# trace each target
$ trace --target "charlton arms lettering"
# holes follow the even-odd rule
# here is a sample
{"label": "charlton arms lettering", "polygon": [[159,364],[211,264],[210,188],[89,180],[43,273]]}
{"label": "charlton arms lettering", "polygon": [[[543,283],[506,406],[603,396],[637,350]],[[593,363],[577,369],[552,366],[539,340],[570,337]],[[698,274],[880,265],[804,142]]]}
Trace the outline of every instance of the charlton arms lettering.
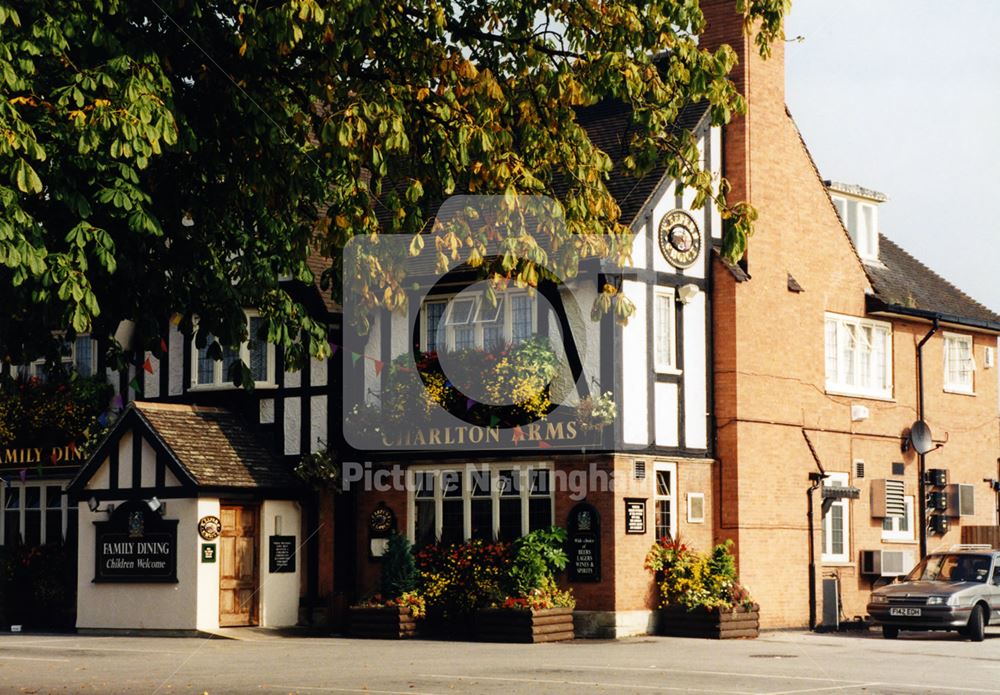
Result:
{"label": "charlton arms lettering", "polygon": [[[497,427],[470,426],[434,427],[409,431],[393,438],[383,432],[382,439],[385,446],[431,446],[501,443],[501,429]],[[578,434],[577,423],[572,421],[562,422],[550,422],[534,422],[521,428],[526,441],[574,441]]]}

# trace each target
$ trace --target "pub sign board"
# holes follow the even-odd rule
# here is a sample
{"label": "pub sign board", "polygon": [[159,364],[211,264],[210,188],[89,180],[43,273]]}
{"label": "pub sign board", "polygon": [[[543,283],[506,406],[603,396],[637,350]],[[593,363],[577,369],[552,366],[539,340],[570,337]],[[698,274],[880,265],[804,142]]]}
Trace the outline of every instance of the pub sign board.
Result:
{"label": "pub sign board", "polygon": [[269,537],[269,573],[291,573],[295,571],[295,560],[296,540],[296,536],[285,536],[273,535]]}
{"label": "pub sign board", "polygon": [[95,583],[177,583],[177,520],[166,520],[151,510],[143,500],[129,500],[116,507],[107,521],[95,521]]}
{"label": "pub sign board", "polygon": [[580,502],[572,508],[569,515],[568,528],[567,549],[569,557],[569,578],[571,582],[601,582],[600,541],[600,520],[598,512],[594,506],[586,502]]}
{"label": "pub sign board", "polygon": [[625,522],[626,526],[625,530],[626,534],[646,534],[646,499],[640,498],[625,498]]}

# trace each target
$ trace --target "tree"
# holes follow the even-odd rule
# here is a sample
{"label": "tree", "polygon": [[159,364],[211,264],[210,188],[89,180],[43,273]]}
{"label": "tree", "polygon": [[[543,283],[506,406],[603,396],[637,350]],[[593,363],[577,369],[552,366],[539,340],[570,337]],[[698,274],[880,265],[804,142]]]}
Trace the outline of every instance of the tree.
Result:
{"label": "tree", "polygon": [[[314,320],[278,277],[313,280],[305,261],[312,248],[334,258],[352,235],[415,234],[425,226],[430,202],[455,193],[551,193],[559,182],[571,249],[560,260],[568,269],[590,255],[627,259],[617,207],[604,186],[611,160],[589,140],[576,118],[579,109],[610,98],[629,104],[635,134],[626,163],[635,176],[666,160],[669,172],[697,191],[701,202],[713,196],[729,221],[725,251],[741,256],[753,214],[747,206],[729,203],[698,165],[693,139],[668,129],[684,104],[706,99],[718,124],[745,107],[727,76],[736,58],[727,46],[710,54],[696,45],[704,20],[695,0],[474,0],[458,3],[447,0],[274,0],[258,3],[218,0],[23,0],[0,2],[0,164],[7,175],[0,180],[0,353],[16,363],[52,350],[52,330],[111,335],[122,318],[137,322],[137,348],[156,349],[167,317],[180,313],[183,332],[214,336],[229,346],[247,337],[241,306],[260,307],[269,340],[286,348],[294,364],[306,342],[317,357],[327,352],[326,327]],[[367,303],[397,308],[405,301],[401,278],[388,267],[370,266],[356,278]],[[762,53],[779,35],[787,0],[733,0],[758,32]],[[472,232],[435,239],[439,252],[480,261]],[[508,267],[483,263],[483,271],[533,285],[540,273],[531,261]],[[425,237],[414,237],[414,253]]]}

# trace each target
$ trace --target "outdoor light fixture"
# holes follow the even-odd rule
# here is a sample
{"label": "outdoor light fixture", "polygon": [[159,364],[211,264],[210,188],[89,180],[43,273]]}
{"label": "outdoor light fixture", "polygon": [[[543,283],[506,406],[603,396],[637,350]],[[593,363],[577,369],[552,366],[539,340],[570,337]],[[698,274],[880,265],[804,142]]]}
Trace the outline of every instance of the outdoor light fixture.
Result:
{"label": "outdoor light fixture", "polygon": [[87,501],[89,510],[93,513],[103,512],[110,513],[114,510],[114,505],[109,505],[103,509],[100,508],[100,504],[96,497],[92,496]]}
{"label": "outdoor light fixture", "polygon": [[678,299],[682,304],[686,304],[697,295],[700,291],[699,287],[695,284],[691,283],[681,286],[678,290]]}
{"label": "outdoor light fixture", "polygon": [[156,496],[155,496],[145,501],[150,510],[154,512],[158,512],[162,517],[165,513],[165,504],[160,501]]}

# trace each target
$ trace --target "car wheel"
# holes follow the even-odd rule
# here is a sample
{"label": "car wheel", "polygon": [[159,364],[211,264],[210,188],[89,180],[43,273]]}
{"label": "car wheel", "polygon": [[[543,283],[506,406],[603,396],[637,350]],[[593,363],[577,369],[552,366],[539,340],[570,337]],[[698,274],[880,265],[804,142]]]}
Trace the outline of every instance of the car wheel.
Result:
{"label": "car wheel", "polygon": [[972,612],[967,628],[969,638],[975,642],[980,642],[984,640],[985,636],[985,618],[983,606],[975,606]]}
{"label": "car wheel", "polygon": [[896,639],[899,634],[899,628],[895,626],[885,625],[882,628],[882,634],[885,639]]}

